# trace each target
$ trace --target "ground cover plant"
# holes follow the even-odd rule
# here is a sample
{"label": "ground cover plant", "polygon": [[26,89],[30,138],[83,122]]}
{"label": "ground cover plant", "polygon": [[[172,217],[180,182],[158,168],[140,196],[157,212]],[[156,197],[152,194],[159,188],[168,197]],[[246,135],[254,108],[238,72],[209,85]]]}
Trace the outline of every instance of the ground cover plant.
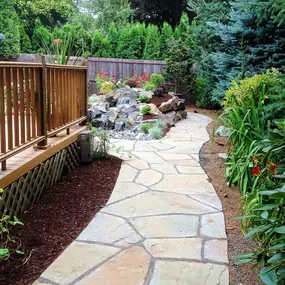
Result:
{"label": "ground cover plant", "polygon": [[226,174],[229,186],[237,186],[241,191],[243,199],[243,206],[241,210],[242,230],[247,238],[255,238],[259,244],[259,248],[253,252],[237,256],[240,260],[236,264],[241,264],[254,261],[253,267],[261,266],[260,278],[264,284],[284,284],[285,277],[284,270],[285,256],[284,252],[285,248],[284,240],[285,236],[284,204],[285,166],[285,106],[284,101],[285,97],[284,88],[285,78],[283,74],[274,71],[258,75],[233,83],[233,87],[228,90],[224,102],[226,107],[223,116],[225,125],[230,128],[229,142],[230,146],[226,163]]}

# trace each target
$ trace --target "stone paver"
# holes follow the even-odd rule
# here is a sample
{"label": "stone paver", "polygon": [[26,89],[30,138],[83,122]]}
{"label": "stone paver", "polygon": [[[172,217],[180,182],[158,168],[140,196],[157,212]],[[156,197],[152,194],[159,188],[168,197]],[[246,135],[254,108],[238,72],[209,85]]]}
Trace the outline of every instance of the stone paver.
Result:
{"label": "stone paver", "polygon": [[199,219],[198,216],[182,215],[166,215],[164,216],[156,216],[137,218],[130,219],[130,221],[140,233],[143,237],[148,238],[162,237],[166,238],[185,237],[190,237],[197,236],[199,223]]}
{"label": "stone paver", "polygon": [[202,238],[180,238],[176,239],[175,238],[171,239],[147,239],[143,244],[153,257],[171,258],[186,259],[194,259],[201,260],[201,256]]}
{"label": "stone paver", "polygon": [[79,236],[42,275],[34,285],[47,284],[114,285],[229,285],[227,246],[224,218],[220,201],[199,162],[199,152],[201,147],[209,138],[206,128],[211,120],[205,116],[189,113],[187,119],[179,122],[162,140],[141,142],[132,141],[114,140],[111,154],[119,157],[124,160],[115,188],[106,206],[97,214],[86,228]]}
{"label": "stone paver", "polygon": [[153,276],[150,282],[150,285],[215,285],[229,285],[228,268],[224,265],[222,265],[207,263],[206,264],[194,262],[176,261],[156,261],[154,269]]}

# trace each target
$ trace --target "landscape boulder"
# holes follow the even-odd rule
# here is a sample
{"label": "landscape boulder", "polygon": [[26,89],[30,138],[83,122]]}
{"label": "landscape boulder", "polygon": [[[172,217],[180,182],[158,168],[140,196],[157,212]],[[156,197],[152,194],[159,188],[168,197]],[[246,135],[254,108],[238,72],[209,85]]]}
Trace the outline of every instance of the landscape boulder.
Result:
{"label": "landscape boulder", "polygon": [[163,113],[171,112],[172,111],[185,110],[185,105],[184,100],[182,100],[177,97],[173,97],[166,102],[162,103],[159,108],[159,110]]}

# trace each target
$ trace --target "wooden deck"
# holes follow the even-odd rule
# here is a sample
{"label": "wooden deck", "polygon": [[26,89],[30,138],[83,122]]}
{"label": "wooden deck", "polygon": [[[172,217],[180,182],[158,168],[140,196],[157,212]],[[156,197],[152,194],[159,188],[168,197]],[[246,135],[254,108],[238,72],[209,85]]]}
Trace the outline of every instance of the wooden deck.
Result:
{"label": "wooden deck", "polygon": [[7,170],[3,171],[0,170],[0,188],[5,188],[19,178],[38,165],[51,157],[58,152],[77,140],[80,132],[88,128],[88,126],[83,126],[75,125],[70,128],[70,133],[67,135],[65,130],[59,133],[54,137],[48,138],[48,144],[50,147],[46,150],[35,150],[31,147],[8,159],[7,162]]}

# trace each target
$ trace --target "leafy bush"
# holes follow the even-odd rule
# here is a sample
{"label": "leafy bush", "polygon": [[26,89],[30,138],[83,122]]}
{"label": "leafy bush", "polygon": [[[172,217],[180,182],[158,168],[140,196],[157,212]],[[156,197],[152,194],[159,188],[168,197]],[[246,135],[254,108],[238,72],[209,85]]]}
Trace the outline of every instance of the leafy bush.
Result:
{"label": "leafy bush", "polygon": [[133,88],[135,88],[137,85],[136,81],[132,80],[128,80],[126,84],[130,87]]}
{"label": "leafy bush", "polygon": [[[10,227],[13,226],[18,225],[23,226],[23,223],[19,221],[17,217],[15,216],[14,215],[13,220],[10,216],[6,215],[3,215],[0,219],[0,240],[1,244],[0,247],[0,260],[7,259],[10,257],[11,253],[15,252],[20,255],[21,255],[25,254],[23,252],[19,250],[21,245],[19,242],[19,245],[15,248],[17,249],[10,251],[9,247],[11,241],[15,245],[16,241],[11,238],[9,234],[10,230]],[[3,190],[1,187],[0,190],[0,202],[2,199]]]}
{"label": "leafy bush", "polygon": [[211,94],[208,84],[209,84],[207,78],[201,77],[197,77],[195,81],[194,91],[195,95],[196,106],[202,108],[207,108],[212,109]]}
{"label": "leafy bush", "polygon": [[237,82],[235,91],[230,90],[226,99],[228,106],[225,110],[223,122],[230,130],[229,141],[230,145],[227,162],[226,175],[230,186],[237,185],[242,192],[243,206],[242,226],[246,238],[255,238],[260,244],[260,248],[251,253],[238,256],[241,260],[236,263],[240,264],[255,261],[255,266],[266,266],[260,270],[260,278],[266,284],[284,285],[285,276],[284,271],[285,260],[284,256],[285,242],[285,218],[284,213],[285,207],[284,202],[285,194],[284,182],[285,174],[285,122],[284,118],[285,110],[285,94],[284,87],[285,79],[284,75],[276,73],[267,73]]}
{"label": "leafy bush", "polygon": [[156,126],[151,127],[148,131],[152,138],[157,139],[161,139],[163,136],[163,132],[162,128],[159,128],[161,127],[154,125]]}
{"label": "leafy bush", "polygon": [[146,95],[141,95],[138,100],[139,100],[140,103],[148,103],[150,100],[148,96]]}
{"label": "leafy bush", "polygon": [[152,83],[149,83],[145,85],[144,88],[146,91],[150,91],[154,90],[157,86],[156,85]]}
{"label": "leafy bush", "polygon": [[150,82],[158,87],[159,85],[164,83],[164,78],[162,74],[152,74],[150,78]]}
{"label": "leafy bush", "polygon": [[142,107],[141,111],[142,115],[146,115],[151,113],[151,107],[148,105],[146,105]]}
{"label": "leafy bush", "polygon": [[163,96],[165,92],[164,93],[164,88],[156,88],[153,93],[154,95],[154,96],[158,97],[162,97]]}
{"label": "leafy bush", "polygon": [[144,123],[143,125],[142,123],[141,129],[144,133],[148,133],[149,129],[153,126],[152,125],[151,123]]}
{"label": "leafy bush", "polygon": [[102,160],[110,158],[109,157],[108,151],[110,150],[110,141],[108,135],[105,131],[100,131],[97,129],[93,127],[92,126],[92,130],[94,137],[95,141],[94,158],[98,160]]}
{"label": "leafy bush", "polygon": [[104,95],[104,94],[108,94],[109,93],[113,90],[115,89],[114,83],[112,82],[110,82],[106,81],[108,82],[103,82],[100,89],[100,93]]}
{"label": "leafy bush", "polygon": [[[266,93],[272,91],[272,87],[277,87],[275,86],[282,83],[279,79],[279,73],[275,71],[268,71],[268,72],[261,74],[254,75],[253,77],[246,78],[239,81],[232,81],[232,86],[227,90],[225,94],[225,98],[223,102],[224,107],[230,107],[235,105],[237,99],[242,100],[246,105],[250,105],[251,98],[258,100],[259,95],[263,88],[265,88],[264,92]],[[271,96],[277,94],[271,94]],[[282,87],[285,88],[285,86]]]}
{"label": "leafy bush", "polygon": [[158,128],[164,129],[166,127],[166,123],[162,120],[160,119],[156,121],[155,126],[160,127]]}

